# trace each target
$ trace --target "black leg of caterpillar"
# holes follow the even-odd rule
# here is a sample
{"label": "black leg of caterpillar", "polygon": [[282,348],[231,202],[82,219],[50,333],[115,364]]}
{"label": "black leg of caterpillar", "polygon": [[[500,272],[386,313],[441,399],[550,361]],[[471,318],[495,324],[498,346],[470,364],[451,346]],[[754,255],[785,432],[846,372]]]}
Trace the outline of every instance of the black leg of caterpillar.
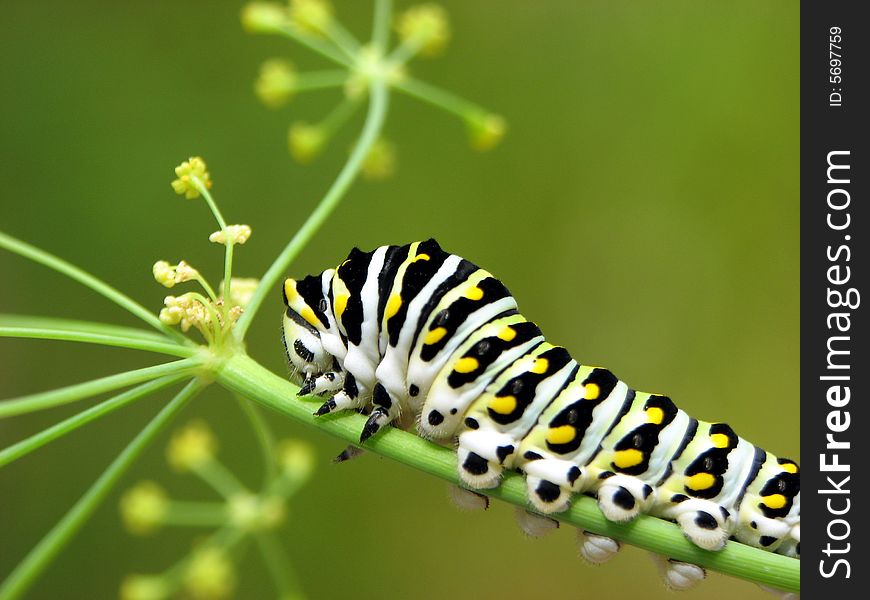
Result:
{"label": "black leg of caterpillar", "polygon": [[307,377],[296,396],[333,394],[342,388],[344,381],[344,372],[328,372],[316,377]]}
{"label": "black leg of caterpillar", "polygon": [[360,437],[360,443],[363,443],[375,434],[385,425],[390,422],[387,409],[379,406],[374,408],[363,428]]}
{"label": "black leg of caterpillar", "polygon": [[310,374],[306,374],[304,381],[301,387],[297,393],[297,396],[305,396],[310,394],[314,390],[316,378]]}
{"label": "black leg of caterpillar", "polygon": [[600,479],[597,494],[599,506],[607,519],[616,522],[624,522],[632,519],[642,512],[647,512],[654,502],[654,489],[636,477],[610,473],[607,477]]}
{"label": "black leg of caterpillar", "polygon": [[666,558],[660,555],[653,553],[648,554],[656,566],[659,572],[661,577],[667,588],[676,591],[684,591],[692,588],[705,578],[706,572],[702,567],[688,563]]}
{"label": "black leg of caterpillar", "polygon": [[615,539],[578,529],[577,532],[577,546],[581,557],[587,562],[594,565],[604,564],[616,555],[621,548],[620,543]]}
{"label": "black leg of caterpillar", "polygon": [[362,449],[352,445],[349,445],[339,454],[333,459],[332,463],[339,463],[347,461],[355,458],[365,453],[366,452]]}
{"label": "black leg of caterpillar", "polygon": [[334,399],[330,399],[324,403],[318,410],[313,413],[316,416],[321,416],[333,412],[336,408],[336,403]]}

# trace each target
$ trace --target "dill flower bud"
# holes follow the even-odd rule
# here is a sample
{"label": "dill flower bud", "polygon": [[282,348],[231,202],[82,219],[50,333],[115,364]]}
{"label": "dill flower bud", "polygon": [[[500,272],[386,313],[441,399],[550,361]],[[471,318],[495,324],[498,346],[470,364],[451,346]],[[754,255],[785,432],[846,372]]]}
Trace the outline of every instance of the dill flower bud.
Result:
{"label": "dill flower bud", "polygon": [[390,142],[382,138],[375,141],[372,145],[361,166],[361,172],[366,179],[373,180],[380,180],[385,179],[393,175],[396,169],[396,153],[395,146]]}
{"label": "dill flower bud", "polygon": [[176,274],[175,279],[176,284],[197,279],[200,275],[198,271],[186,262],[187,261],[180,261],[175,270]]}
{"label": "dill flower bud", "polygon": [[252,233],[251,227],[247,225],[241,224],[239,225],[228,225],[225,229],[214,232],[209,237],[209,241],[220,244],[226,244],[228,240],[234,244],[243,244],[247,242]]}
{"label": "dill flower bud", "polygon": [[312,33],[321,33],[328,27],[332,21],[334,13],[331,4],[326,0],[291,0],[290,5],[290,16],[293,23],[302,30]]}
{"label": "dill flower bud", "polygon": [[217,442],[212,432],[203,421],[193,421],[174,433],[168,445],[166,454],[169,464],[175,469],[182,472],[196,469],[213,459],[217,449]]}
{"label": "dill flower bud", "polygon": [[467,124],[470,144],[475,150],[482,151],[490,150],[498,144],[506,132],[506,123],[502,117],[491,113],[489,114],[480,114],[468,119]]}
{"label": "dill flower bud", "polygon": [[177,194],[183,195],[188,199],[193,199],[199,197],[200,193],[195,184],[196,180],[206,189],[211,188],[212,184],[206,164],[201,157],[192,157],[175,168],[176,179],[171,182],[172,187]]}
{"label": "dill flower bud", "polygon": [[165,579],[161,576],[133,574],[126,576],[122,582],[119,594],[120,600],[163,600],[169,597],[170,590]]}
{"label": "dill flower bud", "polygon": [[[230,293],[229,304],[234,307],[243,308],[248,304],[259,284],[260,279],[254,278],[231,278],[230,283]],[[224,288],[224,282],[221,280],[220,289]]]}
{"label": "dill flower bud", "polygon": [[311,125],[304,122],[296,122],[291,127],[288,134],[288,142],[290,152],[294,159],[301,163],[306,164],[311,162],[322,150],[328,139],[327,133],[322,126],[315,125]]}
{"label": "dill flower bud", "polygon": [[278,454],[278,462],[285,475],[295,480],[300,480],[305,479],[310,475],[314,468],[315,462],[314,453],[310,445],[304,442],[297,440],[283,440],[279,445],[277,452]]}
{"label": "dill flower bud", "polygon": [[155,263],[152,268],[153,275],[156,281],[165,287],[172,288],[176,283],[176,271],[167,261],[162,260]]}
{"label": "dill flower bud", "polygon": [[395,24],[395,28],[402,42],[419,46],[421,54],[429,56],[437,55],[443,50],[450,38],[450,30],[446,11],[438,4],[428,3],[408,8],[398,17]]}
{"label": "dill flower bud", "polygon": [[178,325],[182,320],[184,316],[184,311],[178,307],[164,307],[159,314],[159,320],[163,323],[171,326]]}
{"label": "dill flower bud", "polygon": [[216,600],[230,596],[234,590],[236,583],[236,577],[235,568],[225,551],[213,546],[195,550],[185,571],[184,578],[184,586],[192,598],[207,600]]}
{"label": "dill flower bud", "polygon": [[289,17],[286,9],[277,3],[267,2],[249,2],[243,8],[241,14],[241,22],[244,29],[250,33],[275,33],[288,23]]}
{"label": "dill flower bud", "polygon": [[168,500],[164,491],[159,485],[150,481],[143,481],[124,493],[120,501],[120,510],[123,522],[129,532],[138,535],[147,535],[155,531],[162,524],[168,509]]}
{"label": "dill flower bud", "polygon": [[278,108],[290,100],[294,93],[297,76],[295,69],[289,61],[278,59],[271,59],[266,61],[261,65],[259,74],[254,86],[255,94],[265,105],[271,108]]}
{"label": "dill flower bud", "polygon": [[282,499],[272,497],[264,498],[248,493],[242,493],[230,499],[229,506],[230,520],[234,526],[240,529],[250,531],[273,527],[281,522],[284,517],[284,508]]}

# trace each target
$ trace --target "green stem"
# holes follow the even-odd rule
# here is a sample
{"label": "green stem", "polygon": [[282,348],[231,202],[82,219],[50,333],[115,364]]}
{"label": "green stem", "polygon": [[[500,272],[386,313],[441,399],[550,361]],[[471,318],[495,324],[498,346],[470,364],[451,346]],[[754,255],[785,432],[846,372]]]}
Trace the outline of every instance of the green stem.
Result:
{"label": "green stem", "polygon": [[228,317],[230,306],[231,283],[233,264],[234,246],[234,242],[228,239],[225,245],[225,263],[224,268],[223,297],[223,304],[222,311],[225,325],[228,321]]}
{"label": "green stem", "polygon": [[378,51],[379,55],[384,56],[389,43],[390,25],[392,18],[392,0],[375,0],[372,40],[373,44]]}
{"label": "green stem", "polygon": [[272,294],[282,274],[320,228],[340,202],[360,171],[363,162],[372,146],[379,137],[388,110],[389,94],[384,82],[377,80],[372,82],[368,112],[362,132],[347,162],[317,207],[272,264],[262,278],[245,311],[236,324],[234,332],[238,340],[242,340],[253,318],[268,294]]}
{"label": "green stem", "polygon": [[203,363],[195,357],[181,360],[117,374],[62,388],[21,397],[0,402],[0,418],[3,418],[50,408],[70,403],[110,391],[166,376],[190,373]]}
{"label": "green stem", "polygon": [[190,527],[220,527],[228,522],[227,507],[226,503],[181,501],[172,501],[168,507],[167,512],[162,521],[164,525]]}
{"label": "green stem", "polygon": [[331,20],[324,32],[339,50],[351,61],[355,60],[359,51],[360,45],[353,35],[348,31],[336,20]]}
{"label": "green stem", "polygon": [[351,67],[354,62],[344,56],[334,48],[334,46],[321,39],[319,39],[302,32],[296,27],[292,25],[288,25],[280,28],[279,33],[285,36],[335,62],[344,66]]}
{"label": "green stem", "polygon": [[196,351],[188,346],[183,346],[167,341],[154,341],[88,332],[89,331],[75,331],[64,329],[58,329],[31,327],[7,327],[0,325],[0,337],[80,342],[147,351],[181,357],[191,357]]}
{"label": "green stem", "polygon": [[348,78],[348,72],[344,70],[327,70],[323,71],[319,71],[300,73],[296,78],[293,84],[292,90],[295,93],[340,87],[344,85]]}
{"label": "green stem", "polygon": [[40,541],[18,565],[0,586],[0,600],[11,600],[24,594],[27,590],[80,529],[101,503],[126,471],[147,446],[157,435],[201,388],[202,384],[194,379],[184,387],[145,427],[125,448],[63,517]]}
{"label": "green stem", "polygon": [[192,177],[191,180],[196,188],[206,201],[221,230],[225,230],[227,226],[226,222],[208,189],[198,177]]}
{"label": "green stem", "polygon": [[102,323],[58,318],[26,315],[0,314],[0,326],[9,327],[54,329],[60,330],[86,332],[125,338],[134,338],[147,341],[166,342],[166,337],[158,333],[145,330]]}
{"label": "green stem", "polygon": [[287,555],[283,546],[272,532],[258,532],[255,537],[258,547],[269,572],[272,577],[279,595],[282,600],[288,599],[303,600],[306,596],[303,592],[290,559]]}
{"label": "green stem", "polygon": [[55,256],[17,239],[0,232],[0,247],[43,265],[64,275],[76,281],[98,293],[139,318],[166,335],[182,343],[189,343],[188,339],[180,333],[164,324],[151,312],[130,298],[106,283],[83,270]]}
{"label": "green stem", "polygon": [[395,89],[458,116],[463,119],[469,120],[481,115],[489,114],[487,110],[473,102],[469,101],[441,88],[413,78],[406,78],[394,84]]}
{"label": "green stem", "polygon": [[42,431],[16,443],[0,451],[0,468],[68,433],[141,398],[152,394],[183,379],[185,374],[177,374],[160,378],[141,385],[116,396],[56,424]]}
{"label": "green stem", "polygon": [[359,98],[343,98],[341,102],[320,122],[320,127],[324,129],[330,138],[340,129],[353,114],[359,105]]}
{"label": "green stem", "polygon": [[206,483],[224,498],[229,499],[237,495],[244,493],[248,493],[248,491],[224,465],[216,460],[212,459],[194,468],[194,472]]}
{"label": "green stem", "polygon": [[261,453],[264,466],[264,477],[263,482],[264,486],[276,477],[277,469],[275,458],[276,447],[273,434],[266,423],[257,406],[247,399],[240,396],[236,395],[236,399],[240,408],[247,418],[256,437]]}
{"label": "green stem", "polygon": [[[722,551],[711,552],[700,549],[685,538],[676,524],[652,517],[643,515],[629,523],[613,523],[604,517],[593,498],[582,495],[576,499],[568,511],[550,516],[575,527],[618,539],[661,555],[701,566],[736,577],[788,591],[798,591],[800,587],[800,560],[730,541]],[[355,413],[318,418],[311,415],[318,402],[294,400],[298,387],[269,371],[244,354],[238,354],[225,362],[217,374],[217,380],[226,387],[281,413],[352,443],[357,443],[366,417]],[[366,449],[458,485],[455,452],[394,428],[388,428],[365,444]],[[498,488],[480,492],[527,509],[526,482],[520,474],[510,473]]]}

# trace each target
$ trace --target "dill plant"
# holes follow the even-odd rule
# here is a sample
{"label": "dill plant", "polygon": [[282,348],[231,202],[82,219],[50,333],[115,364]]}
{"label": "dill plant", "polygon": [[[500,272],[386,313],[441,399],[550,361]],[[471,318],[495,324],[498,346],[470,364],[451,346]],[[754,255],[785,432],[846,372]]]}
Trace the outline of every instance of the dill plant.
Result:
{"label": "dill plant", "polygon": [[[246,352],[245,337],[267,294],[274,293],[283,274],[336,208],[359,175],[381,179],[395,170],[395,148],[381,136],[393,93],[401,93],[458,116],[466,126],[472,148],[487,151],[499,142],[507,127],[501,117],[453,93],[409,76],[407,63],[416,56],[437,55],[449,41],[450,31],[443,8],[430,4],[413,7],[394,17],[391,0],[375,0],[371,40],[363,44],[341,25],[326,0],[291,0],[289,6],[268,2],[251,2],[242,10],[242,25],[248,32],[287,37],[331,62],[331,69],[301,73],[288,61],[271,59],[263,63],[253,89],[264,105],[278,109],[298,94],[333,88],[344,89],[344,99],[319,122],[293,122],[287,136],[291,156],[304,163],[315,159],[358,107],[366,106],[365,120],[348,159],[313,211],[259,279],[233,277],[234,253],[253,236],[249,225],[227,223],[211,193],[212,178],[203,159],[195,156],[177,166],[172,186],[177,194],[206,204],[218,226],[208,240],[224,247],[223,280],[214,286],[190,263],[158,260],[151,269],[154,280],[167,288],[184,287],[185,293],[167,296],[158,314],[75,265],[0,231],[0,247],[74,280],[138,317],[147,329],[50,317],[0,315],[0,337],[66,341],[148,351],[166,358],[163,362],[52,390],[0,401],[0,419],[84,401],[105,392],[116,395],[0,450],[0,468],[89,423],[166,388],[178,391],[126,446],[59,521],[53,526],[0,584],[0,600],[22,597],[112,492],[130,466],[185,405],[214,383],[233,393],[260,446],[264,467],[263,486],[255,492],[245,487],[217,458],[217,441],[205,422],[191,422],[174,432],[165,454],[173,469],[197,477],[219,497],[213,502],[174,500],[156,481],[140,481],[121,494],[120,511],[128,531],[143,536],[171,526],[203,527],[214,531],[162,574],[132,574],[120,583],[123,600],[159,600],[183,591],[194,598],[224,598],[232,593],[237,581],[234,563],[237,547],[249,541],[257,545],[281,599],[305,597],[273,529],[282,520],[287,502],[310,477],[314,461],[309,446],[293,439],[276,442],[259,408],[266,408],[356,444],[365,418],[353,413],[318,421],[311,413],[320,400],[296,399],[298,387],[266,369]],[[625,525],[606,521],[592,498],[579,497],[567,512],[552,516],[572,526],[622,540],[653,552],[783,590],[799,591],[799,561],[730,541],[721,552],[706,552],[688,542],[674,524],[644,515]],[[454,452],[394,428],[366,442],[366,449],[457,484]],[[509,473],[498,488],[482,492],[526,509],[525,487],[519,475]],[[390,47],[391,23],[398,34],[398,43]]]}

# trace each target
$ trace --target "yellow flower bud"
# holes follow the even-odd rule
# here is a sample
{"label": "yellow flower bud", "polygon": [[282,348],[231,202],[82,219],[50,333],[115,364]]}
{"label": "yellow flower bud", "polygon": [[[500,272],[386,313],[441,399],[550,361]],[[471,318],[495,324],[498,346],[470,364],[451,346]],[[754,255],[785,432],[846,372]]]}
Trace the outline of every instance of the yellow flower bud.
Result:
{"label": "yellow flower bud", "polygon": [[184,195],[188,199],[193,199],[199,197],[200,193],[195,184],[196,180],[206,189],[210,188],[212,184],[206,165],[202,158],[198,157],[192,157],[187,161],[185,161],[175,168],[175,173],[177,177],[171,184],[175,192],[180,195]]}
{"label": "yellow flower bud", "polygon": [[320,33],[326,30],[332,21],[333,17],[333,9],[329,2],[325,0],[291,0],[290,5],[290,15],[293,23],[303,30],[312,33]]}
{"label": "yellow flower bud", "polygon": [[164,307],[159,314],[159,320],[167,325],[173,326],[179,324],[182,320],[184,316],[184,311],[178,307]]}
{"label": "yellow flower bud", "polygon": [[278,59],[271,59],[266,61],[261,65],[259,74],[254,87],[256,96],[267,106],[271,108],[276,108],[281,106],[291,99],[295,90],[297,75],[293,66],[289,61]]}
{"label": "yellow flower bud", "polygon": [[182,472],[190,470],[194,470],[212,460],[217,450],[217,442],[208,426],[203,421],[193,421],[174,433],[167,448],[167,459],[170,465],[175,469]]}
{"label": "yellow flower bud", "polygon": [[199,277],[199,272],[183,260],[179,262],[176,268],[176,275],[175,279],[176,283],[180,283],[193,280]]}
{"label": "yellow flower bud", "polygon": [[152,268],[153,275],[156,281],[165,287],[172,288],[176,282],[176,273],[174,268],[166,261],[161,260],[155,263]]}
{"label": "yellow flower bud", "polygon": [[361,172],[366,179],[373,180],[380,180],[385,179],[393,175],[396,169],[396,155],[395,146],[389,141],[383,139],[379,139],[373,143],[361,166]]}
{"label": "yellow flower bud", "polygon": [[247,225],[242,224],[240,225],[229,225],[223,230],[216,231],[209,236],[209,241],[221,244],[225,244],[229,240],[234,244],[243,244],[247,242],[252,233],[251,227]]}
{"label": "yellow flower bud", "polygon": [[326,132],[322,127],[301,122],[297,122],[292,125],[289,131],[288,137],[288,141],[290,152],[294,159],[301,163],[305,164],[311,162],[321,151],[328,140]]}
{"label": "yellow flower bud", "polygon": [[285,474],[295,480],[300,480],[305,479],[310,476],[314,468],[315,460],[313,449],[309,444],[298,440],[289,439],[281,441],[278,447],[278,462]]}
{"label": "yellow flower bud", "polygon": [[169,597],[170,590],[165,579],[160,576],[134,574],[126,576],[122,582],[119,594],[120,600],[163,600]]}
{"label": "yellow flower bud", "polygon": [[282,6],[278,4],[270,2],[249,2],[242,8],[241,19],[242,25],[245,30],[250,33],[275,33],[288,24],[289,20],[289,16],[287,10]]}
{"label": "yellow flower bud", "polygon": [[506,123],[502,117],[494,114],[484,114],[473,117],[467,121],[470,145],[476,150],[481,151],[486,151],[491,149],[499,143],[506,131]]}
{"label": "yellow flower bud", "polygon": [[192,598],[204,600],[217,600],[231,596],[236,584],[236,577],[235,568],[224,550],[213,547],[208,547],[195,550],[185,571],[184,578],[184,587]]}
{"label": "yellow flower bud", "polygon": [[147,535],[157,530],[162,524],[168,510],[169,502],[163,489],[155,483],[150,481],[143,481],[127,491],[120,499],[120,512],[125,525],[129,532],[139,535]]}
{"label": "yellow flower bud", "polygon": [[419,45],[421,54],[431,56],[439,54],[445,47],[450,37],[450,29],[446,12],[441,5],[428,3],[408,8],[396,20],[395,28],[402,42],[406,44]]}

